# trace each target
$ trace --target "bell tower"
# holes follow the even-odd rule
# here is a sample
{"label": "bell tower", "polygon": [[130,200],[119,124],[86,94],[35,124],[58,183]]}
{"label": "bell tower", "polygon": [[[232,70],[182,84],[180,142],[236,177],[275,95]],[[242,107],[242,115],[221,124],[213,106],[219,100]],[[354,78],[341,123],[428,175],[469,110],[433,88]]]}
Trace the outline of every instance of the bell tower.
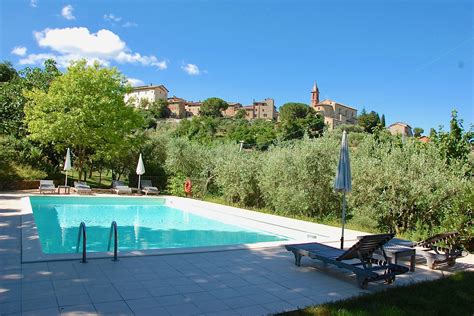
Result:
{"label": "bell tower", "polygon": [[311,93],[311,105],[312,107],[316,107],[316,106],[319,102],[319,90],[317,86],[316,82],[315,80]]}

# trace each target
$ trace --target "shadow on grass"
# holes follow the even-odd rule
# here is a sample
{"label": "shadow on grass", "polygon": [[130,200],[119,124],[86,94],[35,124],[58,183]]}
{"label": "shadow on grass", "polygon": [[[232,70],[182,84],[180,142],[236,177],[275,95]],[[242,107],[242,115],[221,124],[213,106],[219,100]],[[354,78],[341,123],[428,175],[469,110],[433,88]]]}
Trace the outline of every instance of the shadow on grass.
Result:
{"label": "shadow on grass", "polygon": [[283,313],[278,315],[287,316],[328,315],[356,315],[360,316],[371,315],[453,315],[474,315],[474,272],[459,272],[453,275],[433,281],[427,281],[405,286],[398,287],[381,292],[352,298],[347,300],[330,303],[291,312]]}

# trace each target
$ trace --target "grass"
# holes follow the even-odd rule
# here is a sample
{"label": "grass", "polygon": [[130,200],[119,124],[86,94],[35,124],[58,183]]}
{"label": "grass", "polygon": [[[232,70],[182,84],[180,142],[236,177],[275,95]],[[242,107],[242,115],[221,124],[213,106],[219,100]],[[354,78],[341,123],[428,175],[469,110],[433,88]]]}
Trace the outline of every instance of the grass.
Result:
{"label": "grass", "polygon": [[401,315],[454,315],[458,316],[474,314],[474,272],[460,272],[453,275],[433,281],[422,282],[406,286],[398,287],[381,292],[357,297],[346,300],[321,305],[286,313],[278,314],[282,316],[300,316],[331,315],[344,316],[355,315],[359,316],[372,315],[388,316]]}
{"label": "grass", "polygon": [[[104,171],[102,174],[101,181],[99,185],[99,172],[93,172],[91,177],[86,180],[87,184],[94,188],[110,188],[112,183],[112,181],[111,172]],[[68,172],[68,181],[69,185],[73,185],[74,181],[78,181],[78,172],[73,170],[72,172]],[[125,178],[125,182],[129,179]]]}

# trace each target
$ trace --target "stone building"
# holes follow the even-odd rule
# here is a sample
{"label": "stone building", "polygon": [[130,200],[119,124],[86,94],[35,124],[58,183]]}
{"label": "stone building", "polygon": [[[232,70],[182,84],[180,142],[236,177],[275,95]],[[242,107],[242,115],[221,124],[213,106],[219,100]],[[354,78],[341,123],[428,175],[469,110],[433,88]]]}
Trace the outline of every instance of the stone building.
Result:
{"label": "stone building", "polygon": [[343,124],[349,124],[353,125],[357,124],[357,109],[329,99],[324,100],[320,102],[319,99],[319,90],[315,81],[313,88],[311,92],[311,105],[315,110],[316,112],[320,113],[323,117],[326,125],[333,129],[337,126]]}
{"label": "stone building", "polygon": [[242,109],[242,104],[233,102],[229,102],[228,105],[229,105],[228,108],[224,111],[222,111],[222,115],[225,117],[231,118],[235,116],[240,109]]}
{"label": "stone building", "polygon": [[168,98],[168,107],[170,111],[170,117],[179,119],[187,117],[186,116],[186,100],[174,96],[170,98]]}
{"label": "stone building", "polygon": [[392,135],[399,135],[407,137],[412,137],[413,135],[412,129],[411,126],[406,123],[402,122],[398,122],[391,124],[388,128],[388,129]]}
{"label": "stone building", "polygon": [[147,86],[134,87],[130,93],[125,94],[124,99],[125,103],[129,103],[129,102],[133,104],[133,106],[138,107],[145,100],[151,104],[159,99],[167,100],[168,96],[168,89],[163,85],[159,85],[155,86],[151,85]]}
{"label": "stone building", "polygon": [[246,112],[246,119],[251,120],[256,119],[271,120],[275,120],[279,117],[274,103],[274,99],[267,98],[262,101],[254,101],[252,105],[242,107]]}

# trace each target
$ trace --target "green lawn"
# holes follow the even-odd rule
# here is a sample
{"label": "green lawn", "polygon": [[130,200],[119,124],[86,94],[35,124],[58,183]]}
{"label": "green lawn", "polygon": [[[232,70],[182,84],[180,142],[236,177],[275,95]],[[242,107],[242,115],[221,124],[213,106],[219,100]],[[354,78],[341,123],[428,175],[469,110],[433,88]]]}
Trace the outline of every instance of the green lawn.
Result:
{"label": "green lawn", "polygon": [[[94,188],[110,188],[112,183],[111,172],[104,171],[101,177],[99,176],[99,172],[93,172],[91,178],[88,177],[86,181],[88,185],[89,185]],[[74,181],[77,181],[78,176],[78,172],[73,171],[68,173],[68,181],[69,185],[73,186]],[[125,179],[120,179],[123,181],[127,182],[128,178],[123,178]],[[99,179],[101,180],[99,185]]]}
{"label": "green lawn", "polygon": [[311,307],[301,310],[279,314],[283,316],[335,315],[345,316],[350,315],[364,316],[373,315],[389,316],[402,315],[452,315],[458,316],[467,315],[471,316],[474,315],[474,272],[460,272],[451,276],[433,281],[428,281],[414,284],[409,286],[397,287],[385,291],[327,304]]}

